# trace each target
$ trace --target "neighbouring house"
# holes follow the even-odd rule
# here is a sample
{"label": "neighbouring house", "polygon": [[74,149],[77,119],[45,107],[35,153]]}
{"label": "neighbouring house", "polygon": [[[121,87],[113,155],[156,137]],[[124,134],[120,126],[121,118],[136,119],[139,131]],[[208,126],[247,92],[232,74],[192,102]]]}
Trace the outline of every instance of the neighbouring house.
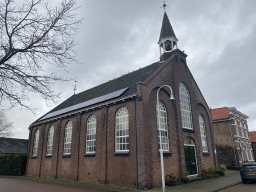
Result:
{"label": "neighbouring house", "polygon": [[29,127],[30,133],[29,138],[27,175],[48,175],[58,178],[67,178],[78,180],[98,181],[102,183],[134,187],[141,189],[155,187],[161,185],[160,157],[159,150],[162,149],[164,153],[164,171],[166,176],[172,174],[177,178],[182,178],[187,170],[190,176],[200,175],[203,169],[217,166],[217,162],[210,110],[187,65],[186,59],[187,55],[177,48],[177,39],[166,13],[164,13],[161,32],[158,44],[160,48],[160,60],[150,65],[72,96],[33,123]]}
{"label": "neighbouring house", "polygon": [[251,142],[252,150],[253,148],[254,159],[256,159],[256,131],[252,131],[254,132],[249,132],[249,134]]}
{"label": "neighbouring house", "polygon": [[8,154],[12,154],[27,153],[28,141],[27,139],[22,139],[8,138],[0,137],[0,155]]}
{"label": "neighbouring house", "polygon": [[214,134],[217,152],[218,162],[219,164],[223,164],[231,166],[241,166],[243,162],[248,161],[254,161],[253,153],[249,136],[248,131],[247,119],[250,118],[244,114],[239,111],[234,107],[223,107],[221,108],[211,109]]}

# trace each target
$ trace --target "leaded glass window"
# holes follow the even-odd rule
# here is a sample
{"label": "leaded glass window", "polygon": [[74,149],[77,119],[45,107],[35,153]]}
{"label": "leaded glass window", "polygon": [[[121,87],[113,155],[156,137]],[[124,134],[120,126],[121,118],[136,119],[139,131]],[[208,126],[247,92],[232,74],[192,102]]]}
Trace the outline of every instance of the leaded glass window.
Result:
{"label": "leaded glass window", "polygon": [[72,121],[68,121],[65,128],[65,133],[64,146],[64,150],[63,154],[71,154],[71,149],[72,133]]}
{"label": "leaded glass window", "polygon": [[202,147],[202,151],[204,152],[208,152],[208,149],[206,137],[205,124],[204,118],[200,113],[199,118],[199,122],[201,137]]}
{"label": "leaded glass window", "polygon": [[47,153],[45,154],[49,155],[52,155],[53,139],[54,137],[54,127],[52,124],[49,129],[48,136],[47,149]]}
{"label": "leaded glass window", "polygon": [[95,115],[91,115],[88,119],[87,124],[86,142],[86,152],[89,153],[95,153],[96,139],[96,117]]}
{"label": "leaded glass window", "polygon": [[35,132],[34,139],[33,154],[31,155],[36,156],[37,156],[38,149],[39,137],[39,130],[38,128]]}
{"label": "leaded glass window", "polygon": [[[158,108],[156,105],[157,119],[157,123],[158,141],[158,146],[159,150],[162,149],[164,151],[169,151],[169,141],[168,136],[167,119],[167,115],[166,108],[163,102],[161,101],[159,101],[159,110],[158,112]],[[161,142],[161,147],[160,145]]]}
{"label": "leaded glass window", "polygon": [[182,127],[188,129],[193,129],[192,118],[191,106],[190,99],[190,95],[188,90],[185,84],[184,83],[180,83],[179,88],[180,107],[181,112],[182,126]]}
{"label": "leaded glass window", "polygon": [[116,133],[115,151],[129,151],[129,116],[127,108],[123,107],[120,107],[116,113],[115,131]]}

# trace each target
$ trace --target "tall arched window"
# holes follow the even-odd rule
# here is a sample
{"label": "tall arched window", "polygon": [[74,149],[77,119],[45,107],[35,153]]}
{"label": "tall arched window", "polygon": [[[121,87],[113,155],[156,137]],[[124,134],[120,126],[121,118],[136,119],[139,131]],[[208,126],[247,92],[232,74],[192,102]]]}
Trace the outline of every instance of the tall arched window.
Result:
{"label": "tall arched window", "polygon": [[52,148],[53,144],[54,132],[54,127],[55,126],[51,125],[48,132],[48,136],[47,149],[46,155],[52,155]]}
{"label": "tall arched window", "polygon": [[115,125],[116,133],[116,138],[115,147],[115,151],[129,151],[129,116],[127,108],[123,107],[120,107],[116,113],[116,127]]}
{"label": "tall arched window", "polygon": [[190,95],[188,90],[185,84],[184,83],[180,83],[179,88],[179,93],[180,105],[181,115],[182,123],[182,127],[188,129],[193,129],[192,118],[191,108]]}
{"label": "tall arched window", "polygon": [[[167,119],[167,115],[166,108],[163,102],[161,101],[159,101],[159,112],[158,110],[158,106],[156,106],[157,122],[158,140],[158,147],[160,151],[161,147],[163,148],[161,149],[164,151],[169,151],[169,143],[168,134]],[[161,146],[160,147],[160,142],[161,144]]]}
{"label": "tall arched window", "polygon": [[71,154],[71,149],[72,133],[72,121],[68,121],[65,128],[65,133],[64,146],[64,150],[63,154]]}
{"label": "tall arched window", "polygon": [[96,117],[95,115],[91,115],[88,119],[87,124],[86,143],[86,153],[95,153],[96,139]]}
{"label": "tall arched window", "polygon": [[201,137],[202,147],[202,151],[204,152],[208,152],[207,140],[206,138],[205,123],[204,118],[200,113],[199,118],[199,122]]}
{"label": "tall arched window", "polygon": [[31,155],[36,156],[37,156],[38,147],[39,139],[39,130],[38,128],[35,132],[34,139],[33,154]]}

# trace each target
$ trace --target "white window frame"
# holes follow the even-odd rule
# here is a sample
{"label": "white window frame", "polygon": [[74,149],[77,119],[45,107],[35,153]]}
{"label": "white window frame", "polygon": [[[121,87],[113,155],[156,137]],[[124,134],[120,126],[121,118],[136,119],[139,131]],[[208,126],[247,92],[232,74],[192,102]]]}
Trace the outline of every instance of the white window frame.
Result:
{"label": "white window frame", "polygon": [[72,138],[72,121],[68,121],[66,124],[65,129],[65,134],[64,143],[64,147],[63,154],[66,155],[71,154],[71,150]]}
{"label": "white window frame", "polygon": [[128,111],[126,107],[122,107],[118,109],[116,113],[115,124],[115,151],[118,152],[122,152],[129,151],[129,115]]}
{"label": "white window frame", "polygon": [[165,151],[169,151],[169,143],[168,134],[167,117],[167,111],[165,105],[162,101],[159,101],[159,114],[158,112],[158,108],[156,104],[156,108],[157,122],[158,142],[158,147],[159,151],[161,149],[160,145],[160,141],[162,145],[162,150]]}
{"label": "white window frame", "polygon": [[208,146],[207,144],[207,140],[205,128],[205,122],[204,118],[202,114],[199,114],[199,124],[201,136],[202,150],[204,152],[209,152]]}
{"label": "white window frame", "polygon": [[239,132],[237,120],[235,118],[235,124],[237,136],[240,136],[240,133]]}
{"label": "white window frame", "polygon": [[241,121],[240,123],[240,127],[243,139],[244,137],[245,139],[244,128],[243,123]]}
{"label": "white window frame", "polygon": [[38,128],[35,132],[34,136],[34,140],[33,151],[32,156],[37,156],[38,149],[39,139],[39,133],[40,133]]}
{"label": "white window frame", "polygon": [[54,127],[55,126],[51,125],[48,132],[48,137],[47,146],[47,150],[46,155],[52,155],[53,146],[54,132]]}
{"label": "white window frame", "polygon": [[244,127],[245,137],[248,139],[249,138],[248,131],[246,124],[247,123],[244,123]]}
{"label": "white window frame", "polygon": [[86,140],[86,149],[85,153],[95,153],[96,143],[96,129],[97,123],[96,116],[94,115],[90,115],[87,121],[87,125]]}
{"label": "white window frame", "polygon": [[179,93],[180,107],[182,123],[182,127],[186,129],[190,129],[193,130],[192,113],[191,108],[191,104],[189,91],[187,87],[184,83],[180,83],[179,86]]}

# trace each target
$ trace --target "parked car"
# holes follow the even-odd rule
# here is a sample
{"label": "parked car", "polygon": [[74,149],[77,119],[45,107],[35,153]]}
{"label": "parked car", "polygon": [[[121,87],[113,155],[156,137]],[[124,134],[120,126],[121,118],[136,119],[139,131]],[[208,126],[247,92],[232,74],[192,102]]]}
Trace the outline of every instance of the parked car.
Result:
{"label": "parked car", "polygon": [[241,178],[243,182],[244,183],[248,183],[246,182],[251,181],[255,180],[256,182],[256,163],[244,163],[240,171]]}

